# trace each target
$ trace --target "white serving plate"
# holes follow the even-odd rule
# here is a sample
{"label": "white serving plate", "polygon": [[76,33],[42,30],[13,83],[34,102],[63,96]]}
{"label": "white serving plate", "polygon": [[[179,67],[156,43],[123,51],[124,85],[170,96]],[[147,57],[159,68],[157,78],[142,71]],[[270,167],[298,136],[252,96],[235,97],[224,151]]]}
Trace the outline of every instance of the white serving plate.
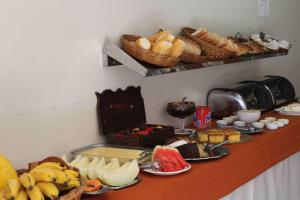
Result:
{"label": "white serving plate", "polygon": [[181,170],[177,171],[170,172],[154,171],[154,170],[149,168],[143,169],[142,169],[143,171],[154,175],[167,176],[175,175],[183,173],[191,169],[191,165],[189,163],[188,166],[185,168]]}

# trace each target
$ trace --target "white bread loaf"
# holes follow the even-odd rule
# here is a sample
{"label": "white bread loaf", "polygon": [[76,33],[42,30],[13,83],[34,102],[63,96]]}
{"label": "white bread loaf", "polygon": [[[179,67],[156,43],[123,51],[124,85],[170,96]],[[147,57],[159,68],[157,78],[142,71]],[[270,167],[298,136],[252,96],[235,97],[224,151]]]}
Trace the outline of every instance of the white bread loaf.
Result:
{"label": "white bread loaf", "polygon": [[194,41],[184,37],[179,37],[179,39],[183,40],[185,43],[185,47],[184,52],[189,54],[198,55],[200,56],[201,54],[201,50],[199,45],[195,42]]}
{"label": "white bread loaf", "polygon": [[175,39],[175,35],[174,37],[171,33],[165,32],[167,33],[162,34],[157,38],[155,42],[163,41],[167,41],[173,43]]}
{"label": "white bread loaf", "polygon": [[172,47],[172,43],[167,41],[159,41],[155,43],[154,43],[151,49],[152,52],[158,53],[162,55],[169,55]]}
{"label": "white bread loaf", "polygon": [[139,38],[139,39],[135,41],[136,45],[144,49],[149,50],[151,49],[151,45],[150,41],[146,38]]}
{"label": "white bread loaf", "polygon": [[184,41],[180,39],[176,39],[174,42],[172,47],[170,51],[170,56],[174,58],[178,58],[183,52],[185,48],[185,43]]}
{"label": "white bread loaf", "polygon": [[161,35],[165,35],[171,32],[167,31],[163,31],[158,33],[157,33],[149,37],[148,38],[149,41],[153,43],[155,43],[159,37],[163,36]]}

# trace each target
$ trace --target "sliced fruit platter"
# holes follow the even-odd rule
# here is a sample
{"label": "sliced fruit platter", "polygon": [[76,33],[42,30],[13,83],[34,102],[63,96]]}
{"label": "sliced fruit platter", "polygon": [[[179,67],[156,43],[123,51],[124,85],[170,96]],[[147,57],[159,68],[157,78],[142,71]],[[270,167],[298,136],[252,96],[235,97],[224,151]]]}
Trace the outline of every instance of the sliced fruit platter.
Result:
{"label": "sliced fruit platter", "polygon": [[[139,172],[139,168],[137,160],[128,161],[121,165],[118,158],[111,158],[110,162],[106,162],[105,157],[100,157],[102,158],[96,156],[92,158],[86,157],[88,156],[78,155],[70,164],[70,165],[79,169],[82,178],[87,185],[88,186],[90,185],[90,187],[86,187],[85,188],[84,192],[88,193],[95,192],[102,188],[106,190],[111,189],[120,189],[138,183],[140,179],[138,177]],[[100,182],[100,187],[95,187],[99,184],[97,183]]]}
{"label": "sliced fruit platter", "polygon": [[145,164],[140,167],[145,171],[145,172],[156,175],[161,175],[165,176],[170,175],[174,175],[182,173],[191,169],[191,165],[184,160],[179,151],[175,148],[167,146],[161,146],[157,145],[153,151],[152,156],[151,162]]}

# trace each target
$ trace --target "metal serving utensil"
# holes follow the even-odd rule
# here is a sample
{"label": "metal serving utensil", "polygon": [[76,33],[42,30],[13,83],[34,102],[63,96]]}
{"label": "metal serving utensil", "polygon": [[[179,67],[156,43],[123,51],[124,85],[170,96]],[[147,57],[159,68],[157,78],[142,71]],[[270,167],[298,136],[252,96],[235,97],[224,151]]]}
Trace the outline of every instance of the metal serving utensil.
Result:
{"label": "metal serving utensil", "polygon": [[158,171],[160,167],[160,165],[158,161],[154,160],[155,161],[145,163],[139,166],[141,169],[152,169],[154,171]]}
{"label": "metal serving utensil", "polygon": [[218,128],[234,128],[238,130],[247,131],[248,131],[252,133],[256,131],[254,127],[250,126],[251,127],[240,127],[232,125],[217,125]]}
{"label": "metal serving utensil", "polygon": [[219,143],[213,146],[208,148],[209,151],[211,151],[216,148],[228,143],[229,143],[229,140],[226,140],[221,143]]}

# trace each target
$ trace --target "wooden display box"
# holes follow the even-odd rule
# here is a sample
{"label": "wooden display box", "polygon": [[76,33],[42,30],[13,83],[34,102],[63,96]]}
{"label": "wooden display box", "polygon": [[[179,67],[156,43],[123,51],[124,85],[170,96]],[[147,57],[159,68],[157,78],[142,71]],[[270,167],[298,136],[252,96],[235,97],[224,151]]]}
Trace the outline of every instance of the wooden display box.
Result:
{"label": "wooden display box", "polygon": [[123,90],[119,89],[116,91],[106,90],[101,93],[96,92],[97,100],[97,108],[98,122],[101,134],[108,136],[106,141],[110,144],[138,147],[154,148],[157,145],[164,145],[169,137],[174,136],[174,127],[154,124],[147,124],[143,99],[141,95],[141,88],[131,86]]}

